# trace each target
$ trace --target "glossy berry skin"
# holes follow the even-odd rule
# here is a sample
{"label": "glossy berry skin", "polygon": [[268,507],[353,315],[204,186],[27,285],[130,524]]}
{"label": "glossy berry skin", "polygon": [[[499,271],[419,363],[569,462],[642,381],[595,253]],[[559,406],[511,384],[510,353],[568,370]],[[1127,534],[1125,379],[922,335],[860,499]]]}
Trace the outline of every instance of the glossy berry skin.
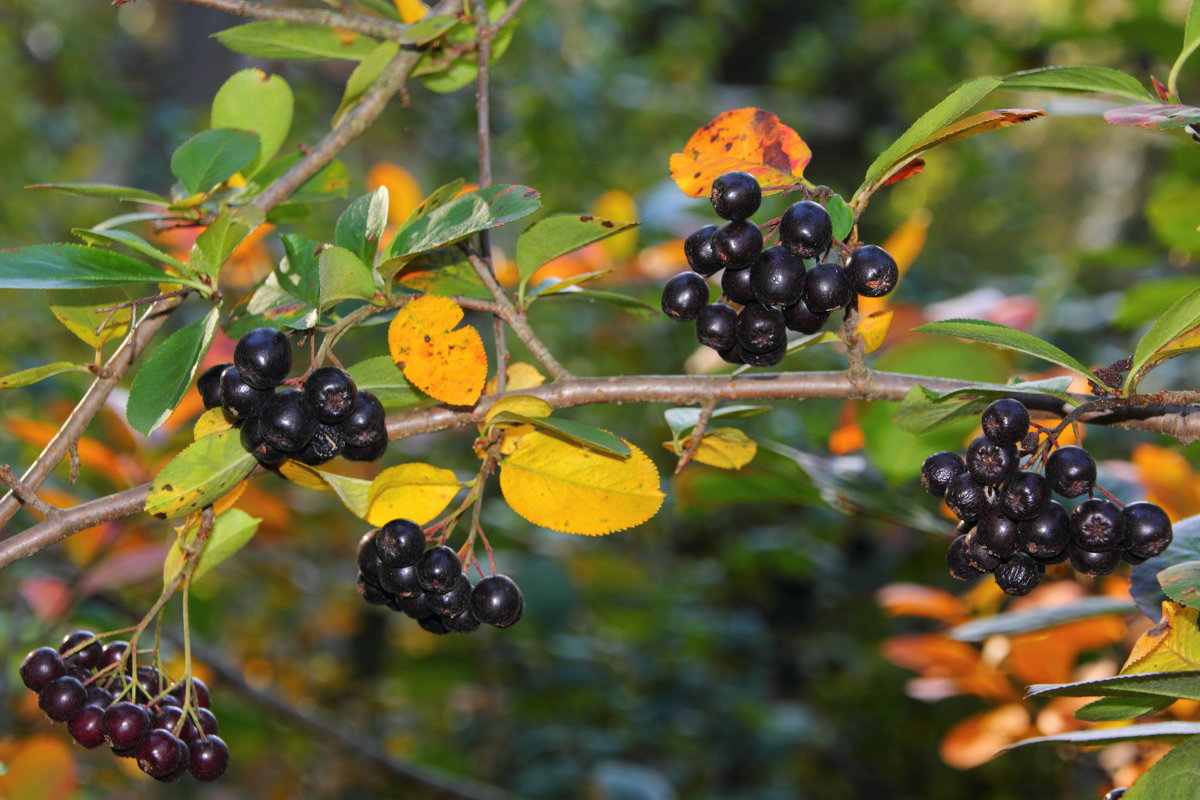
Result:
{"label": "glossy berry skin", "polygon": [[1049,484],[1041,474],[1026,469],[1011,474],[1001,487],[999,494],[999,504],[1006,514],[1015,520],[1022,521],[1035,518],[1045,510],[1051,498]]}
{"label": "glossy berry skin", "polygon": [[875,245],[866,245],[853,250],[847,262],[846,269],[854,291],[863,296],[877,298],[889,294],[897,285],[899,277],[898,267],[893,257],[884,249]]}
{"label": "glossy berry skin", "polygon": [[27,654],[20,668],[20,676],[25,686],[31,691],[40,692],[51,682],[66,675],[66,667],[59,653],[52,648],[46,647],[40,647]]}
{"label": "glossy berry skin", "polygon": [[474,616],[468,608],[454,617],[449,618],[445,620],[445,625],[450,631],[460,633],[470,633],[476,630],[480,627],[480,623]]}
{"label": "glossy berry skin", "polygon": [[86,686],[87,698],[86,700],[87,704],[99,706],[102,710],[112,703],[114,697],[112,693],[94,683]]}
{"label": "glossy berry skin", "polygon": [[1011,596],[1019,596],[1026,595],[1038,585],[1044,573],[1044,567],[1029,555],[1023,552],[1018,552],[1010,558],[1001,563],[993,572],[997,585],[1007,594]]}
{"label": "glossy berry skin", "polygon": [[268,443],[262,436],[260,430],[260,420],[257,416],[243,422],[239,431],[240,442],[244,450],[254,456],[260,464],[270,467],[280,464],[287,458],[287,454]]}
{"label": "glossy berry skin", "polygon": [[998,444],[1017,444],[1029,433],[1030,421],[1028,410],[1021,402],[1010,398],[1002,398],[990,404],[981,415],[983,433],[988,439]]}
{"label": "glossy berry skin", "polygon": [[192,776],[198,780],[208,782],[220,778],[227,770],[230,760],[230,752],[228,746],[220,737],[210,736],[206,739],[195,741],[189,745],[189,765],[188,770]]}
{"label": "glossy berry skin", "polygon": [[[92,632],[88,631],[76,631],[64,637],[59,647],[59,653],[66,659],[65,663],[77,665],[86,669],[94,669],[99,662],[103,648]],[[88,644],[69,657],[65,655],[89,640],[91,640]]]}
{"label": "glossy berry skin", "polygon": [[382,566],[382,561],[376,545],[376,531],[371,531],[361,537],[357,551],[357,565],[360,573],[367,582],[376,586],[380,586],[380,570]]}
{"label": "glossy berry skin", "polygon": [[746,220],[758,210],[762,197],[761,187],[757,179],[749,173],[742,171],[733,171],[720,176],[713,182],[710,193],[710,201],[714,211],[719,216],[728,220]]}
{"label": "glossy berry skin", "polygon": [[780,218],[779,229],[780,242],[803,258],[817,258],[828,250],[832,243],[833,233],[831,217],[824,207],[814,202],[805,200],[793,204],[786,209]]}
{"label": "glossy berry skin", "polygon": [[1071,532],[1068,514],[1059,503],[1051,501],[1040,515],[1021,523],[1021,537],[1023,550],[1039,560],[1051,560],[1063,555],[1071,539]]}
{"label": "glossy berry skin", "polygon": [[226,369],[233,366],[229,361],[209,367],[197,380],[197,388],[200,393],[205,410],[222,406],[221,377]]}
{"label": "glossy berry skin", "polygon": [[[376,446],[382,441],[386,444],[387,436],[384,408],[378,399],[369,391],[360,391],[351,413],[337,426],[346,448],[367,448]],[[347,457],[351,457],[347,451]]]}
{"label": "glossy berry skin", "polygon": [[268,444],[285,453],[296,453],[303,449],[313,437],[319,424],[304,398],[303,393],[295,390],[285,390],[275,394],[264,403],[259,416],[259,433]]}
{"label": "glossy berry skin", "polygon": [[413,619],[421,619],[433,615],[433,613],[429,607],[427,597],[424,592],[419,592],[410,596],[398,598],[396,607],[398,611]]}
{"label": "glossy berry skin", "polygon": [[1073,445],[1056,448],[1048,457],[1045,472],[1052,489],[1061,496],[1071,498],[1077,497],[1089,492],[1093,488],[1096,477],[1096,465],[1094,460],[1084,448]]}
{"label": "glossy berry skin", "polygon": [[944,499],[948,507],[960,520],[969,521],[978,519],[989,508],[989,502],[984,490],[984,486],[973,479],[969,473],[965,472],[953,478],[947,485],[944,494]]}
{"label": "glossy berry skin", "polygon": [[375,538],[376,548],[383,563],[395,567],[413,566],[418,562],[425,549],[426,540],[423,528],[411,520],[405,519],[393,519],[380,528]]}
{"label": "glossy berry skin", "polygon": [[744,355],[741,348],[735,343],[731,348],[719,351],[719,355],[723,361],[730,364],[741,365],[746,363]]}
{"label": "glossy berry skin", "polygon": [[188,748],[182,741],[167,730],[157,728],[150,731],[140,742],[137,749],[137,762],[140,769],[153,778],[165,778],[178,770],[180,764],[186,763],[189,756]]}
{"label": "glossy berry skin", "polygon": [[746,351],[753,353],[762,353],[774,350],[786,342],[786,328],[783,321],[782,312],[756,304],[746,305],[738,314],[736,328],[737,343]]}
{"label": "glossy berry skin", "polygon": [[707,306],[701,310],[696,319],[696,335],[699,342],[704,345],[718,351],[724,350],[736,344],[736,328],[737,312],[731,307],[722,303],[715,303]]}
{"label": "glossy berry skin", "polygon": [[385,436],[375,443],[362,447],[353,447],[348,445],[344,445],[341,452],[341,456],[351,461],[370,462],[380,459],[387,451],[388,447],[388,442],[385,430]]}
{"label": "glossy berry skin", "polygon": [[408,597],[424,592],[419,580],[416,564],[402,567],[390,566],[386,564],[380,567],[379,578],[379,585],[387,592],[398,597]]}
{"label": "glossy berry skin", "polygon": [[787,346],[786,341],[774,349],[763,352],[753,352],[742,348],[742,357],[745,363],[751,366],[760,367],[769,367],[777,365],[786,356]]}
{"label": "glossy berry skin", "polygon": [[1098,576],[1111,574],[1119,564],[1121,559],[1121,553],[1117,550],[1112,550],[1097,552],[1082,549],[1073,542],[1067,547],[1067,554],[1072,565],[1078,572],[1089,575]]}
{"label": "glossy berry skin", "polygon": [[418,581],[424,592],[437,594],[447,591],[455,584],[459,576],[463,573],[462,564],[455,551],[443,545],[431,549],[423,553],[416,567]]}
{"label": "glossy berry skin", "polygon": [[952,541],[947,551],[947,564],[951,576],[959,580],[968,581],[976,579],[985,573],[971,561],[969,552],[967,535],[960,535]]}
{"label": "glossy berry skin", "polygon": [[1127,550],[1139,558],[1146,559],[1160,555],[1173,541],[1173,532],[1170,520],[1164,510],[1156,504],[1142,501],[1126,505],[1122,511],[1127,539]]}
{"label": "glossy berry skin", "polygon": [[976,481],[984,485],[993,486],[1001,485],[1017,468],[1018,462],[1016,448],[1012,445],[999,445],[983,436],[978,436],[968,445],[965,462],[968,471]]}
{"label": "glossy berry skin", "polygon": [[967,535],[967,557],[981,572],[992,573],[1003,561],[991,553],[980,541],[975,530]]}
{"label": "glossy berry skin", "polygon": [[524,608],[523,596],[516,582],[504,575],[495,575],[480,580],[472,590],[470,606],[471,612],[479,622],[501,628],[510,626],[519,620]]}
{"label": "glossy berry skin", "polygon": [[718,229],[716,225],[707,225],[694,232],[685,239],[684,246],[685,257],[690,268],[699,274],[708,277],[724,267],[713,246],[712,236]]}
{"label": "glossy berry skin", "polygon": [[1091,498],[1080,503],[1072,512],[1071,519],[1072,542],[1081,549],[1094,552],[1099,552],[1117,549],[1123,547],[1125,531],[1123,514],[1115,504],[1107,500]]}
{"label": "glossy berry skin", "polygon": [[269,390],[280,384],[287,376],[292,366],[292,348],[285,335],[280,331],[265,327],[251,330],[240,338],[235,347],[234,356],[234,364],[245,381],[256,388]]}
{"label": "glossy berry skin", "polygon": [[661,299],[661,308],[666,315],[677,321],[693,321],[702,309],[709,303],[709,288],[706,280],[696,272],[682,272],[671,278],[664,287]]}
{"label": "glossy berry skin", "polygon": [[806,278],[805,301],[809,309],[814,312],[829,312],[843,307],[850,303],[853,298],[853,292],[844,272],[841,267],[833,263],[823,263],[815,266],[808,273]]}
{"label": "glossy berry skin", "polygon": [[786,327],[791,330],[808,335],[816,334],[821,331],[828,319],[829,311],[815,312],[810,309],[805,299],[801,298],[798,302],[783,309],[783,314]]}
{"label": "glossy berry skin", "polygon": [[99,670],[117,663],[122,659],[128,648],[128,642],[119,640],[110,642],[104,646],[101,656],[96,668]]}
{"label": "glossy berry skin", "polygon": [[367,581],[363,574],[359,572],[356,582],[356,589],[366,603],[373,606],[383,606],[388,605],[391,595],[385,590],[379,586]]}
{"label": "glossy berry skin", "polygon": [[752,274],[752,269],[734,269],[728,268],[723,271],[721,279],[721,288],[724,295],[729,301],[745,305],[756,302],[751,282]]}
{"label": "glossy berry skin", "polygon": [[933,454],[926,458],[922,465],[921,474],[921,482],[926,491],[933,496],[940,498],[945,495],[946,488],[951,480],[964,472],[966,468],[962,457],[956,453],[945,451],[941,451]]}
{"label": "glossy berry skin", "polygon": [[222,407],[229,416],[236,420],[243,420],[258,416],[263,406],[272,395],[271,389],[259,389],[244,381],[236,367],[226,368],[221,377],[221,384]]}
{"label": "glossy berry skin", "polygon": [[103,714],[103,709],[99,706],[91,704],[84,704],[68,721],[67,728],[68,732],[76,742],[88,749],[93,749],[105,743],[101,725]]}
{"label": "glossy berry skin", "polygon": [[69,719],[84,706],[86,699],[86,691],[80,681],[74,677],[65,675],[49,682],[39,693],[39,706],[47,715],[51,719],[57,722],[63,722]]}
{"label": "glossy berry skin", "polygon": [[330,425],[338,423],[350,413],[358,394],[357,387],[352,377],[344,370],[334,367],[323,367],[314,371],[304,380],[304,396],[314,414],[320,422]]}
{"label": "glossy berry skin", "polygon": [[148,711],[142,706],[126,701],[121,701],[110,706],[105,710],[102,719],[102,727],[105,739],[111,747],[117,750],[127,750],[136,746],[152,728],[152,721]]}
{"label": "glossy berry skin", "polygon": [[427,603],[432,612],[448,619],[454,617],[468,609],[472,588],[470,581],[465,575],[460,573],[448,589],[444,592],[435,594],[426,593]]}
{"label": "glossy berry skin", "polygon": [[1020,527],[1018,522],[1009,518],[998,505],[992,505],[981,517],[975,530],[972,535],[979,544],[1000,559],[1008,559],[1020,549]]}
{"label": "glossy berry skin", "polygon": [[793,252],[779,245],[775,245],[764,250],[757,261],[750,268],[751,289],[756,300],[764,306],[790,306],[799,301],[804,295],[806,270],[803,260]]}
{"label": "glossy berry skin", "polygon": [[316,431],[307,444],[296,454],[296,458],[306,465],[317,466],[326,463],[342,453],[343,445],[342,440],[336,429],[324,423],[319,423]]}
{"label": "glossy berry skin", "polygon": [[725,268],[738,270],[750,267],[762,252],[763,238],[761,231],[754,223],[745,220],[729,222],[719,228],[713,235],[712,241],[715,252]]}

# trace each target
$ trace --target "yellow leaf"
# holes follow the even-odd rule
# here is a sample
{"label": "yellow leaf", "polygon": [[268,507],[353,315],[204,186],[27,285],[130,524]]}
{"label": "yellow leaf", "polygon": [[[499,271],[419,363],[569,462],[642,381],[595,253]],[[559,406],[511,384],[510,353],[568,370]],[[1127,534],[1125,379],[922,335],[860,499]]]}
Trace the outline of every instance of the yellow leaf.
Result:
{"label": "yellow leaf", "polygon": [[132,300],[130,293],[124,287],[60,290],[48,293],[51,311],[60,322],[85,343],[98,349],[108,342],[125,336],[128,331],[132,313],[132,308],[124,308],[113,311],[96,311],[97,308],[110,307]]}
{"label": "yellow leaf", "polygon": [[487,376],[487,357],[481,337],[475,328],[468,326],[455,329],[464,317],[462,309],[450,298],[434,295],[424,295],[403,306],[389,325],[388,338],[391,355],[408,380],[422,391],[443,402],[454,405],[469,405],[474,403],[482,392]]}
{"label": "yellow leaf", "polygon": [[1120,673],[1125,674],[1164,671],[1200,670],[1200,630],[1197,626],[1199,610],[1168,601],[1162,603],[1163,617],[1159,623],[1139,637]]}
{"label": "yellow leaf", "polygon": [[[887,237],[881,246],[896,260],[900,277],[904,276],[923,248],[931,221],[931,213],[925,209],[917,209]],[[879,298],[859,297],[858,304],[860,315],[865,316],[886,308],[889,302],[889,296]]]}
{"label": "yellow leaf", "polygon": [[280,465],[280,473],[298,485],[321,491],[332,490],[352,513],[365,520],[368,515],[371,482],[364,480],[315,469],[290,459]]}
{"label": "yellow leaf", "polygon": [[[545,377],[533,366],[524,362],[514,362],[507,367],[506,374],[507,379],[506,391],[520,391],[542,385],[545,381]],[[498,391],[497,377],[495,375],[486,382],[485,393],[492,394]]]}
{"label": "yellow leaf", "polygon": [[394,3],[400,15],[402,21],[406,24],[410,24],[419,20],[427,14],[430,10],[428,6],[420,0],[394,0]]}
{"label": "yellow leaf", "polygon": [[[757,452],[757,444],[738,428],[717,428],[705,432],[692,460],[714,467],[730,470],[739,470],[753,459]],[[681,444],[681,451],[685,451],[690,445],[692,436],[687,436]],[[674,442],[663,442],[665,448],[674,449]]]}
{"label": "yellow leaf", "polygon": [[671,176],[688,197],[708,196],[713,180],[734,169],[752,173],[763,185],[763,195],[781,191],[782,187],[801,183],[804,169],[811,159],[811,150],[795,131],[781,122],[777,116],[761,109],[751,107],[724,112],[696,131],[687,142],[683,152],[672,154],[669,163]]}
{"label": "yellow leaf", "polygon": [[872,353],[881,347],[888,334],[895,313],[891,310],[883,310],[871,314],[862,318],[857,329],[857,333],[862,339],[866,353]]}
{"label": "yellow leaf", "polygon": [[510,412],[520,414],[529,417],[546,417],[551,415],[553,408],[548,402],[540,398],[527,395],[510,395],[499,400],[491,406],[485,417],[485,426],[493,417],[502,412]]}
{"label": "yellow leaf", "polygon": [[536,525],[563,532],[590,535],[602,535],[640,525],[655,515],[664,499],[655,465],[640,449],[630,444],[631,455],[625,459],[605,455],[541,431],[532,431],[521,438],[512,454],[501,463],[500,483],[505,499],[515,512]]}
{"label": "yellow leaf", "polygon": [[[638,220],[638,210],[636,202],[631,194],[621,189],[612,189],[601,194],[591,207],[591,213],[598,218],[612,220]],[[599,242],[598,246],[614,261],[626,261],[633,258],[637,250],[638,236],[637,227],[612,236]]]}
{"label": "yellow leaf", "polygon": [[218,407],[206,411],[197,419],[193,429],[194,440],[232,428],[233,424],[226,416],[222,408]]}
{"label": "yellow leaf", "polygon": [[[379,162],[371,167],[367,176],[367,189],[372,191],[381,186],[386,187],[388,192],[388,220],[391,225],[398,225],[404,222],[423,199],[419,184],[413,175],[402,166],[389,162]],[[401,10],[402,17],[405,11]]]}
{"label": "yellow leaf", "polygon": [[423,463],[411,463],[388,468],[382,472],[372,481],[368,495],[368,510],[366,519],[371,525],[380,526],[393,519],[404,518],[412,520],[418,524],[424,524],[431,521],[441,513],[460,490],[462,486],[452,471]]}
{"label": "yellow leaf", "polygon": [[238,502],[248,486],[248,480],[245,480],[235,486],[219,499],[213,503],[213,510],[215,515],[219,515],[233,507]]}
{"label": "yellow leaf", "polygon": [[332,489],[321,476],[320,472],[292,459],[288,459],[278,466],[278,470],[284,477],[302,487],[320,491],[331,491]]}

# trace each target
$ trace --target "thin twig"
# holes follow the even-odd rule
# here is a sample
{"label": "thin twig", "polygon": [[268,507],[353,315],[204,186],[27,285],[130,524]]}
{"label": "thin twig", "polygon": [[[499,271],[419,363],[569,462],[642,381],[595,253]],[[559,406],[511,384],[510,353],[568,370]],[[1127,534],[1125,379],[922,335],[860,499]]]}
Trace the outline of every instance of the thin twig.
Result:
{"label": "thin twig", "polygon": [[388,39],[400,39],[409,26],[392,20],[364,15],[340,13],[325,10],[281,8],[244,0],[176,0],[220,10],[233,14],[264,20],[277,20],[302,24],[309,24],[352,31],[370,36]]}
{"label": "thin twig", "polygon": [[717,403],[715,399],[709,398],[702,402],[699,416],[690,434],[688,445],[680,457],[674,471],[678,475],[692,459],[699,448]]}
{"label": "thin twig", "polygon": [[14,474],[8,464],[0,467],[0,482],[9,487],[17,498],[27,506],[33,509],[47,518],[55,518],[61,513],[61,509],[46,502],[39,497]]}

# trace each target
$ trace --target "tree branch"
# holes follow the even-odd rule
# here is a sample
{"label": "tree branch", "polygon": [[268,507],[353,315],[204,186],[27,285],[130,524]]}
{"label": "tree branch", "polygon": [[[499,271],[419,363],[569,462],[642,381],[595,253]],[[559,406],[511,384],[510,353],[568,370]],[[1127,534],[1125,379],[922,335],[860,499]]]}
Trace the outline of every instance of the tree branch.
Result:
{"label": "tree branch", "polygon": [[380,38],[391,39],[400,37],[409,26],[383,18],[357,14],[347,14],[318,9],[299,9],[270,7],[258,2],[249,2],[245,0],[176,0],[216,9],[237,15],[264,20],[277,20],[303,24],[310,24],[342,29]]}
{"label": "tree branch", "polygon": [[143,510],[150,485],[146,483],[133,488],[63,510],[57,515],[31,527],[20,533],[0,542],[0,569],[16,561],[33,555],[43,549],[75,533],[105,522],[130,516]]}

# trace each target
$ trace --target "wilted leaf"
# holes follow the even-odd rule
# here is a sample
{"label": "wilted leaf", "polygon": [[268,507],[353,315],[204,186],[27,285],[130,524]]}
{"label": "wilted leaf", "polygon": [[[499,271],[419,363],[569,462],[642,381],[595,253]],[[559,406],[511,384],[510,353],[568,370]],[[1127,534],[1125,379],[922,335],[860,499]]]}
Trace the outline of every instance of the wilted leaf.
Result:
{"label": "wilted leaf", "polygon": [[535,431],[523,436],[513,453],[501,462],[500,485],[505,498],[514,511],[536,525],[564,532],[591,535],[602,535],[642,524],[657,512],[663,501],[657,468],[642,451],[630,444],[631,456],[625,459],[602,454],[591,449],[577,446],[547,433]]}
{"label": "wilted leaf", "polygon": [[[692,457],[694,461],[722,469],[731,470],[738,470],[750,462],[757,453],[757,444],[738,428],[714,428],[706,431],[702,437],[699,445]],[[690,445],[692,437],[688,436],[679,445],[684,452]],[[674,450],[676,442],[663,442],[666,448]]]}
{"label": "wilted leaf", "polygon": [[174,457],[155,478],[151,485],[145,506],[147,513],[166,518],[173,518],[197,511],[219,498],[249,474],[256,465],[256,459],[242,448],[238,431],[229,430],[199,439]]}
{"label": "wilted leaf", "polygon": [[454,405],[470,405],[480,397],[487,375],[487,358],[482,340],[477,330],[469,326],[458,327],[464,316],[461,308],[452,299],[434,295],[424,295],[401,307],[389,325],[388,340],[392,358],[416,387],[440,401]]}
{"label": "wilted leaf", "polygon": [[1200,123],[1200,108],[1182,105],[1164,105],[1152,104],[1110,109],[1103,112],[1104,119],[1111,124],[1162,130],[1179,128]]}
{"label": "wilted leaf", "polygon": [[713,180],[725,173],[736,170],[748,171],[757,178],[767,194],[782,190],[774,187],[792,186],[802,182],[804,169],[811,159],[811,150],[795,131],[781,122],[777,116],[761,109],[751,107],[724,112],[696,131],[684,146],[684,152],[673,154],[670,159],[670,175],[687,196],[703,197],[709,194]]}
{"label": "wilted leaf", "polygon": [[371,483],[368,498],[367,522],[380,527],[392,519],[405,518],[423,525],[435,519],[458,493],[462,486],[452,471],[423,463],[410,463],[384,469]]}
{"label": "wilted leaf", "polygon": [[354,478],[312,468],[290,458],[278,468],[283,476],[303,487],[322,491],[331,490],[337,495],[347,509],[360,518],[365,520],[368,515],[371,481]]}

